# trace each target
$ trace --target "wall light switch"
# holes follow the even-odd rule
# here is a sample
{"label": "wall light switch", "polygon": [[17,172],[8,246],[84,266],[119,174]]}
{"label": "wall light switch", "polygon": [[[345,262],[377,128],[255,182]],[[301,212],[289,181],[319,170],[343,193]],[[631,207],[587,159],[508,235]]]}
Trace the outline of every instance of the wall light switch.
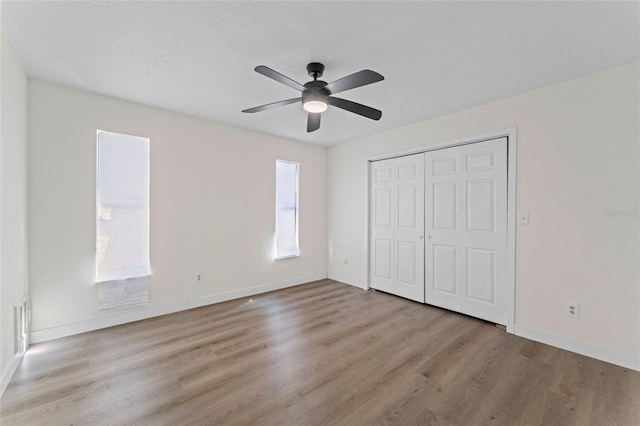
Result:
{"label": "wall light switch", "polygon": [[523,225],[529,224],[529,212],[527,211],[519,211],[518,213],[517,222],[518,224]]}

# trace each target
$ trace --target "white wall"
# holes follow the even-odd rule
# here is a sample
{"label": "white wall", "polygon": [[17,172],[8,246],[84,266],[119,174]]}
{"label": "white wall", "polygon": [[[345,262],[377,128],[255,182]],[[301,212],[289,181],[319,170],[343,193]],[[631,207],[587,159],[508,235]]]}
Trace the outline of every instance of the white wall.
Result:
{"label": "white wall", "polygon": [[26,161],[27,141],[27,78],[6,39],[1,39],[0,126],[0,234],[1,238],[0,253],[0,375],[0,396],[4,390],[20,359],[14,353],[14,306],[19,306],[28,292],[27,279],[27,190]]}
{"label": "white wall", "polygon": [[[327,149],[210,122],[90,93],[32,80],[29,87],[30,112],[29,117],[30,143],[29,157],[30,285],[33,315],[32,337],[37,341],[251,293],[326,277],[326,192]],[[151,264],[150,305],[103,312],[96,309],[95,266],[95,213],[96,129],[149,137],[151,146]],[[301,257],[274,261],[275,159],[293,160],[300,163],[300,235]],[[203,274],[203,283],[195,284],[195,273]]]}
{"label": "white wall", "polygon": [[[367,285],[366,204],[367,158],[373,155],[474,135],[514,126],[518,128],[517,189],[517,209],[530,211],[530,225],[517,227],[516,262],[516,333],[640,370],[640,332],[639,217],[635,213],[639,207],[640,85],[640,64],[634,63],[479,107],[333,147],[329,151],[329,277],[363,288]],[[580,320],[564,316],[565,302],[580,303]],[[631,217],[609,217],[603,212],[608,209],[631,210]]]}

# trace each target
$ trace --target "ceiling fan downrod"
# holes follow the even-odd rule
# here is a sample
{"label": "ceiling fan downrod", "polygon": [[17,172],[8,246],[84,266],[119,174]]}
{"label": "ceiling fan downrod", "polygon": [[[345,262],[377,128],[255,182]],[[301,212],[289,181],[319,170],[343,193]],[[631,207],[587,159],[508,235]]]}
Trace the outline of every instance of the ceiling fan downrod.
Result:
{"label": "ceiling fan downrod", "polygon": [[325,68],[323,64],[315,62],[313,62],[308,64],[306,68],[309,76],[311,76],[314,80],[315,81],[316,80],[323,75],[324,69]]}

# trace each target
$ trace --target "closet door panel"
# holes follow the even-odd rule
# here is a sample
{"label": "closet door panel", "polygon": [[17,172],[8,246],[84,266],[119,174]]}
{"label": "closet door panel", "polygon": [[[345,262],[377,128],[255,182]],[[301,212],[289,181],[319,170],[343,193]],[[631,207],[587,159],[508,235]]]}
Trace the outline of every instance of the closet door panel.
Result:
{"label": "closet door panel", "polygon": [[507,212],[507,138],[492,140],[427,152],[425,156],[426,230],[425,259],[425,302],[501,324],[505,324],[510,301],[506,300]]}
{"label": "closet door panel", "polygon": [[371,163],[370,188],[370,285],[370,287],[424,303],[424,154],[407,156],[379,161]]}

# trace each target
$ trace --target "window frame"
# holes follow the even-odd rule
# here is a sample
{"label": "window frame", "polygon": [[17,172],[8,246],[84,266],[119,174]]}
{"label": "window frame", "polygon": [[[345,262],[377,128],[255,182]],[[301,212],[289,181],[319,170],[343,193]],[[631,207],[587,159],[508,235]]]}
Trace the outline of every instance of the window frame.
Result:
{"label": "window frame", "polygon": [[[299,197],[300,163],[293,161],[276,159],[275,194],[275,236],[274,240],[275,248],[275,259],[278,260],[296,258],[300,256],[299,228],[300,230],[299,214],[300,208]],[[278,165],[279,163],[295,165],[295,206],[293,207],[295,210],[295,252],[290,251],[279,255],[278,248],[278,212],[282,209],[278,208],[280,207],[278,191]]]}
{"label": "window frame", "polygon": [[[124,281],[145,278],[151,276],[151,261],[150,257],[151,245],[150,219],[151,201],[151,140],[147,137],[134,135],[97,129],[96,134],[96,206],[95,227],[96,237],[95,270],[95,282],[98,284]],[[100,183],[100,171],[101,163],[100,152],[101,134],[109,134],[124,137],[143,140],[146,142],[147,156],[146,154],[147,168],[147,180],[148,186],[147,190],[146,211],[146,254],[145,265],[140,269],[146,269],[145,274],[132,274],[125,278],[116,278],[106,279],[100,275],[99,260],[99,254],[100,222],[102,214]]]}

